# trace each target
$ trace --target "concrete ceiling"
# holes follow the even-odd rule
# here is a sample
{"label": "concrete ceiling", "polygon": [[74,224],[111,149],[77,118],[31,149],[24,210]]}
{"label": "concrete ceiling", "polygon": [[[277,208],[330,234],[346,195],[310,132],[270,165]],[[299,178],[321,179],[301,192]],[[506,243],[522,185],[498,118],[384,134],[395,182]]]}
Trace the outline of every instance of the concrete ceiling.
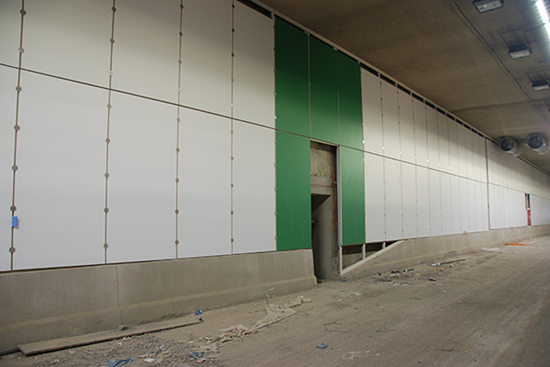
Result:
{"label": "concrete ceiling", "polygon": [[[505,0],[504,7],[480,14],[470,0],[263,0],[257,2],[276,13],[298,23],[362,59],[384,73],[497,141],[506,134],[523,141],[530,133],[538,132],[550,140],[550,90],[534,92],[530,81],[550,77],[550,45],[533,0]],[[550,174],[550,153],[541,156],[525,146],[521,157]],[[508,54],[508,47],[521,42],[531,43],[532,53],[530,57],[513,60]]]}

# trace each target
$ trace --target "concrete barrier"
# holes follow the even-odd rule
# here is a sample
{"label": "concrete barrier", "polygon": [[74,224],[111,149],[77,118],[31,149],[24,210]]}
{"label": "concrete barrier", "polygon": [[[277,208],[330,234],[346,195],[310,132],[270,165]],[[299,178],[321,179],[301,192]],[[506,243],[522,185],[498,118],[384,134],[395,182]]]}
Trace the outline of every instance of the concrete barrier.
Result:
{"label": "concrete barrier", "polygon": [[12,349],[19,344],[115,329],[120,325],[135,325],[174,316],[190,314],[199,309],[205,310],[264,298],[265,294],[280,295],[313,288],[316,284],[311,250],[298,250],[225,256],[68,268],[33,271],[0,273],[0,352]]}
{"label": "concrete barrier", "polygon": [[355,264],[344,269],[340,277],[356,277],[369,276],[374,274],[418,266],[422,262],[428,262],[440,260],[444,258],[449,259],[487,247],[502,245],[508,242],[520,241],[527,238],[532,238],[550,234],[550,225],[503,229],[463,234],[412,239],[399,241]]}

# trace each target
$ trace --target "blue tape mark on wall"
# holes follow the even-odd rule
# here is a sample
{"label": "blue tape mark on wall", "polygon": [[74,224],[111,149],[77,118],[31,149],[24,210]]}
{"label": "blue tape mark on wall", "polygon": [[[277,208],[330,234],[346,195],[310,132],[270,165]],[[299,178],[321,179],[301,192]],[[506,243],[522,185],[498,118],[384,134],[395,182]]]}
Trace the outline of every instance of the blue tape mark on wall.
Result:
{"label": "blue tape mark on wall", "polygon": [[12,227],[18,227],[18,218],[17,216],[13,216],[12,219]]}

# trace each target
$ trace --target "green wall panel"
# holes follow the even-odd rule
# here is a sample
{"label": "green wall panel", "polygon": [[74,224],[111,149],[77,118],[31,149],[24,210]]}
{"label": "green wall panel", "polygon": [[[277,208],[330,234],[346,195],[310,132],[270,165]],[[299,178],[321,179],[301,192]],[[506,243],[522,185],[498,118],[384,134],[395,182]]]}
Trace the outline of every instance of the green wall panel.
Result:
{"label": "green wall panel", "polygon": [[341,147],[340,151],[342,206],[342,231],[343,245],[358,244],[365,243],[366,239],[365,234],[365,192],[363,152],[358,150]]}
{"label": "green wall panel", "polygon": [[311,248],[311,181],[310,142],[307,138],[283,132],[277,130],[276,137],[277,217],[277,250],[286,250]]}
{"label": "green wall panel", "polygon": [[313,37],[310,37],[310,77],[311,109],[311,137],[317,139],[335,144],[339,144],[338,105],[338,101],[337,56],[338,52],[328,45]]}
{"label": "green wall panel", "polygon": [[351,147],[363,150],[362,100],[361,91],[361,74],[359,62],[342,53],[337,52],[338,70],[338,81],[340,128],[340,143],[345,146]]}
{"label": "green wall panel", "polygon": [[275,18],[275,42],[276,96],[276,128],[302,135],[310,136],[309,104],[309,75],[308,35],[294,26],[279,18]]}

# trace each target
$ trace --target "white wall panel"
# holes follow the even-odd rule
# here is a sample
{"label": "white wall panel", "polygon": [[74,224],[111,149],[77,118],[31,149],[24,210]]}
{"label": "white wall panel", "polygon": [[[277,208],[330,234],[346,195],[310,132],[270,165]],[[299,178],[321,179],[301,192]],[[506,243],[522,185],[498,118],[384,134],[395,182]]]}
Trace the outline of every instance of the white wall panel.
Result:
{"label": "white wall panel", "polygon": [[181,104],[229,116],[231,112],[231,97],[232,7],[231,1],[223,0],[193,0],[185,2],[183,21],[182,70],[182,95]]}
{"label": "white wall panel", "polygon": [[469,179],[467,180],[468,194],[468,227],[467,232],[476,232],[477,210],[477,205],[475,191],[475,181]]}
{"label": "white wall panel", "polygon": [[381,98],[381,91],[380,78],[361,68],[362,98],[363,122],[363,129],[364,151],[371,152],[382,155],[383,153],[383,138],[382,121]]}
{"label": "white wall panel", "polygon": [[489,211],[489,229],[494,229],[498,228],[499,223],[498,219],[497,200],[496,186],[489,183],[488,188]]}
{"label": "white wall panel", "polygon": [[274,63],[274,27],[273,20],[244,5],[239,2],[235,2],[234,66],[233,75],[234,82],[233,87],[233,108],[234,117],[268,126],[274,127],[275,106]]}
{"label": "white wall panel", "polygon": [[4,0],[0,2],[0,45],[2,45],[2,52],[0,52],[0,62],[13,66],[18,66],[19,55],[18,50],[20,43],[21,20],[21,16],[20,12],[22,3],[20,0]]}
{"label": "white wall panel", "polygon": [[117,8],[115,22],[115,40],[113,58],[113,88],[159,99],[178,103],[178,63],[180,38],[178,34],[180,30],[180,0],[170,0],[159,2],[153,2],[145,0],[118,0],[116,4]]}
{"label": "white wall panel", "polygon": [[437,236],[442,234],[442,219],[441,196],[440,172],[435,170],[429,170],[429,179],[430,201],[430,232],[431,236]]}
{"label": "white wall panel", "polygon": [[414,124],[415,128],[414,138],[415,142],[415,146],[416,164],[427,168],[428,162],[428,147],[427,142],[426,119],[426,108],[425,104],[416,99],[413,99]]}
{"label": "white wall panel", "polygon": [[417,208],[418,237],[426,237],[430,236],[430,201],[429,178],[428,169],[417,165],[416,172]]}
{"label": "white wall panel", "polygon": [[466,150],[466,146],[465,135],[467,130],[461,125],[457,125],[457,136],[458,158],[458,174],[463,177],[467,177],[467,165]]}
{"label": "white wall panel", "polygon": [[442,172],[440,176],[441,192],[441,206],[442,228],[442,235],[448,235],[453,233],[452,219],[452,194],[451,175]]}
{"label": "white wall panel", "polygon": [[430,107],[426,107],[426,112],[427,139],[428,147],[428,168],[439,170],[440,168],[439,146],[438,127],[437,122],[436,111]]}
{"label": "white wall panel", "polygon": [[479,204],[478,211],[479,209],[478,220],[481,226],[478,230],[483,231],[489,230],[488,209],[488,200],[487,183],[478,183],[480,192]]}
{"label": "white wall panel", "polygon": [[[109,76],[111,27],[112,21],[112,2],[104,0],[100,1],[72,0],[27,0],[24,5],[27,12],[24,21],[24,41],[23,67],[76,80],[83,81],[108,87]],[[146,23],[135,21],[136,28],[144,28]],[[139,80],[148,76],[143,74],[138,78],[134,78]],[[125,67],[133,68],[131,64]],[[140,60],[131,60],[136,63]]]}
{"label": "white wall panel", "polygon": [[484,219],[483,210],[483,197],[482,192],[483,188],[483,184],[479,182],[474,182],[475,202],[475,211],[476,209],[475,218],[475,231],[478,232],[483,230],[483,217]]}
{"label": "white wall panel", "polygon": [[275,213],[276,209],[275,190],[275,149],[274,145],[275,135],[274,130],[238,122],[234,122],[233,147],[233,182],[234,186],[233,193],[233,253],[257,252],[262,251],[276,251],[276,244],[275,240],[276,232],[275,224],[276,220]]}
{"label": "white wall panel", "polygon": [[366,234],[367,242],[376,242],[385,240],[385,206],[384,195],[384,165],[383,158],[374,154],[365,153],[365,193],[366,215]]}
{"label": "white wall panel", "polygon": [[399,103],[400,134],[401,146],[401,159],[406,162],[415,163],[415,151],[414,128],[413,103],[413,98],[409,94],[402,91],[398,91]]}
{"label": "white wall panel", "polygon": [[440,168],[442,172],[450,172],[449,140],[448,129],[449,122],[448,118],[444,115],[438,112],[437,114],[438,126],[439,147],[440,159]]}
{"label": "white wall panel", "polygon": [[461,211],[460,188],[460,178],[454,175],[450,175],[451,185],[451,199],[452,221],[452,233],[457,234],[462,233],[461,216]]}
{"label": "white wall panel", "polygon": [[176,254],[175,239],[175,220],[176,198],[175,194],[176,164],[176,124],[177,108],[169,105],[123,94],[113,93],[110,127],[108,200],[108,247],[107,262],[119,262],[174,258]]}
{"label": "white wall panel", "polygon": [[416,183],[416,169],[415,165],[403,163],[401,165],[402,175],[401,173],[402,180],[405,184],[402,185],[402,197],[403,219],[403,238],[413,238],[417,237],[417,206]]}
{"label": "white wall panel", "polygon": [[486,167],[484,144],[484,139],[480,136],[474,133],[473,138],[473,144],[474,166],[474,176],[477,181],[486,181],[486,170],[485,165]]}
{"label": "white wall panel", "polygon": [[474,155],[473,150],[474,152],[473,143],[473,135],[472,131],[467,129],[464,134],[465,142],[465,152],[466,170],[467,178],[471,179],[475,179]]}
{"label": "white wall panel", "polygon": [[459,178],[460,186],[460,200],[461,206],[460,204],[461,218],[461,227],[462,225],[461,232],[469,232],[469,199],[468,184],[468,180],[462,177]]}
{"label": "white wall panel", "polygon": [[398,103],[397,88],[393,85],[383,80],[381,81],[382,98],[382,112],[383,130],[384,152],[384,156],[396,159],[400,159],[401,156],[400,151],[400,141],[399,118]]}
{"label": "white wall panel", "polygon": [[394,240],[402,238],[403,221],[402,216],[402,197],[401,162],[390,159],[384,159],[384,174],[385,196],[385,218],[386,240]]}
{"label": "white wall panel", "polygon": [[[14,152],[14,136],[16,96],[17,75],[17,71],[6,67],[0,66],[0,209],[0,223],[3,223],[0,227],[0,271],[10,270],[11,257],[8,250],[11,245],[11,212],[9,209],[12,204],[12,184],[13,172],[11,168],[13,164]],[[1,4],[0,9],[5,8]],[[15,215],[19,215],[16,211]]]}
{"label": "white wall panel", "polygon": [[180,241],[178,257],[186,257],[207,256],[229,254],[231,250],[231,187],[231,170],[230,157],[231,153],[230,120],[189,110],[181,109],[182,115],[180,133],[180,145],[181,149],[179,166],[180,174],[179,201],[180,215],[178,228]]}
{"label": "white wall panel", "polygon": [[80,265],[103,263],[103,256],[105,144],[106,108],[107,92],[73,83],[29,73],[23,73],[19,123],[21,127],[18,137],[16,207],[20,221],[15,238],[15,269]]}
{"label": "white wall panel", "polygon": [[449,151],[449,158],[450,172],[453,174],[459,174],[458,161],[458,137],[457,130],[459,125],[453,120],[448,120],[448,129]]}
{"label": "white wall panel", "polygon": [[550,224],[550,200],[545,198],[540,197],[535,195],[530,195],[531,205],[531,211],[532,225],[543,225]]}

